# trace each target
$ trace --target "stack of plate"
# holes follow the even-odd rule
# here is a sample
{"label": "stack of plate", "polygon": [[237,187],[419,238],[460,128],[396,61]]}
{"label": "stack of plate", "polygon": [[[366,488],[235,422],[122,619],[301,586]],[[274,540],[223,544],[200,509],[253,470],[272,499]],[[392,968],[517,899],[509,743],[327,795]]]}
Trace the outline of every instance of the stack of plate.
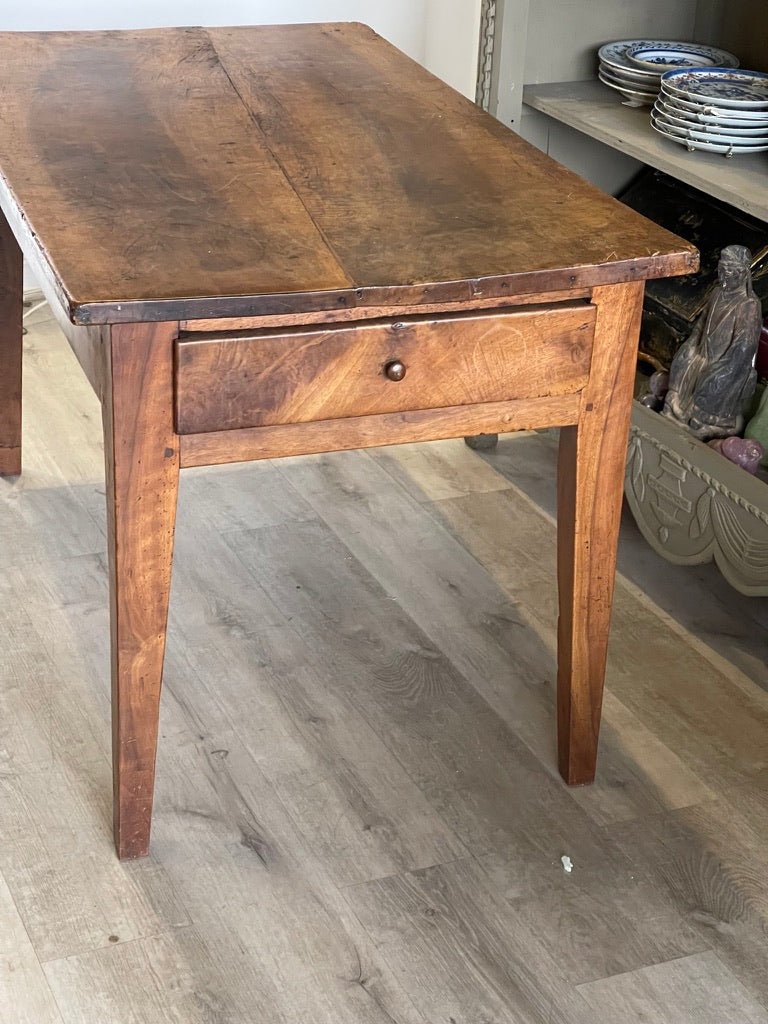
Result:
{"label": "stack of plate", "polygon": [[728,68],[677,69],[663,75],[661,82],[661,91],[651,113],[651,122],[654,129],[667,138],[692,150],[702,150],[723,154],[728,157],[738,154],[768,151],[768,73]]}
{"label": "stack of plate", "polygon": [[662,75],[673,68],[710,67],[737,68],[740,62],[734,55],[722,50],[702,44],[651,40],[623,40],[605,44],[598,52],[600,64],[598,73],[600,80],[610,87],[620,92],[626,105],[635,106],[652,105],[660,92]]}

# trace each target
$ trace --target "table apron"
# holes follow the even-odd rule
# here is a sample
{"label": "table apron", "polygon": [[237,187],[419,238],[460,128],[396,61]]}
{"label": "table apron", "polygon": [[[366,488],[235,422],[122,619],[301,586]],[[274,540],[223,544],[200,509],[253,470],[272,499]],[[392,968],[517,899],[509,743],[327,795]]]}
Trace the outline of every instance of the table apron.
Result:
{"label": "table apron", "polygon": [[461,437],[485,433],[500,433],[574,425],[578,422],[581,408],[581,391],[573,394],[477,405],[421,410],[410,412],[203,433],[179,436],[181,468],[310,454]]}
{"label": "table apron", "polygon": [[[559,398],[581,392],[589,379],[596,314],[596,308],[585,300],[510,310],[481,310],[329,325],[294,327],[228,335],[184,335],[176,342],[175,395],[176,428],[180,436],[337,421],[341,432],[350,433],[349,419],[404,425],[395,414],[419,414],[438,409],[443,423],[447,420],[446,410],[484,406],[494,407],[465,416],[498,421],[502,406],[515,401]],[[462,419],[457,411],[450,419]]]}

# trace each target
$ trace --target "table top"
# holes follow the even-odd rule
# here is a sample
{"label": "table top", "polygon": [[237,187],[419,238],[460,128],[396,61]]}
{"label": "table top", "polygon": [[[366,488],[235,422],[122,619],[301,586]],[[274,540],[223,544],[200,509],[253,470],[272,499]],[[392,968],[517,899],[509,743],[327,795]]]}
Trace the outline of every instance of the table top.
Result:
{"label": "table top", "polygon": [[0,204],[38,273],[42,273],[73,322],[83,324],[246,316],[355,307],[461,301],[688,273],[698,265],[693,247],[598,191],[521,139],[361,24],[339,24],[63,33],[0,33]]}

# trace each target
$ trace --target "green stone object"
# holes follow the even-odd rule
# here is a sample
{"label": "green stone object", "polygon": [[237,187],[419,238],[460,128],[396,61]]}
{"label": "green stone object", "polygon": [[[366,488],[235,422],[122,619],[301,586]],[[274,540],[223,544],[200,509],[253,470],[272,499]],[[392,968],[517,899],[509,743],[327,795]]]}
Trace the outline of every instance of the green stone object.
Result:
{"label": "green stone object", "polygon": [[745,437],[759,441],[765,450],[765,454],[762,460],[761,465],[768,468],[768,387],[766,387],[762,395],[757,411],[747,424],[744,433]]}

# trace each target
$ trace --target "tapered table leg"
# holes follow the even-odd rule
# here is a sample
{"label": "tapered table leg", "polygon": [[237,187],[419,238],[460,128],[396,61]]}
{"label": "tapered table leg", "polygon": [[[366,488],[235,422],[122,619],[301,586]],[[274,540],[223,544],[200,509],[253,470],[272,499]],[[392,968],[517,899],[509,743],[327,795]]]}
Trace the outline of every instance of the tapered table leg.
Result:
{"label": "tapered table leg", "polygon": [[109,530],[112,679],[114,819],[115,842],[119,858],[138,858],[148,853],[152,810],[159,711],[171,573],[179,471],[179,447],[173,424],[173,344],[178,324],[161,323],[113,326],[107,339],[107,378],[103,405]]}
{"label": "tapered table leg", "polygon": [[559,594],[558,649],[558,752],[560,773],[569,784],[586,784],[594,781],[615,570],[625,462],[644,286],[642,282],[596,288],[592,297],[598,309],[590,380],[583,398],[579,425],[561,429],[558,471],[558,572]]}
{"label": "tapered table leg", "polygon": [[23,265],[21,252],[4,216],[0,211],[0,475],[17,475],[21,473],[22,351],[22,341]]}

